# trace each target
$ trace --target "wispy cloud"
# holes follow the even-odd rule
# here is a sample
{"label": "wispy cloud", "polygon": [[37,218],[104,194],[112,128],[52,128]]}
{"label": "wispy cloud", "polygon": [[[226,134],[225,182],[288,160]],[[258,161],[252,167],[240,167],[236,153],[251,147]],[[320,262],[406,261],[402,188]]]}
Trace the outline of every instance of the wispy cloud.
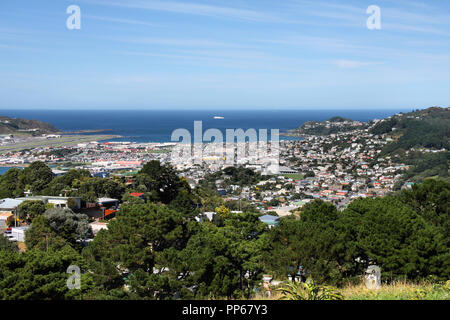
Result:
{"label": "wispy cloud", "polygon": [[383,23],[383,27],[387,30],[402,31],[412,32],[416,32],[428,34],[441,35],[446,36],[450,36],[450,32],[431,26],[418,25],[414,25],[397,23]]}
{"label": "wispy cloud", "polygon": [[266,21],[273,18],[273,16],[266,13],[253,10],[231,7],[212,5],[201,4],[189,2],[161,1],[125,1],[121,2],[115,1],[89,1],[90,3],[99,5],[120,7],[150,10],[184,14],[198,15],[212,17],[222,17],[247,20],[256,21]]}
{"label": "wispy cloud", "polygon": [[[450,15],[444,14],[438,9],[425,3],[416,2],[411,4],[408,0],[403,3],[404,5],[409,4],[407,9],[404,7],[400,9],[392,6],[393,4],[398,5],[400,1],[392,1],[392,5],[378,5],[381,7],[382,23],[383,29],[399,32],[416,32],[440,35],[450,35],[448,28],[450,24]],[[364,26],[367,18],[366,11],[367,6],[364,5],[360,6],[336,3],[337,2],[329,2],[302,0],[294,1],[293,7],[298,9],[303,14],[342,22],[341,26],[345,25],[359,27]]]}
{"label": "wispy cloud", "polygon": [[171,46],[192,47],[234,47],[238,46],[232,43],[198,38],[161,38],[139,37],[111,37],[105,39],[112,40],[122,42],[138,44],[153,45]]}
{"label": "wispy cloud", "polygon": [[366,62],[351,60],[337,60],[333,62],[339,67],[342,68],[348,68],[353,69],[376,64],[380,64],[378,63],[370,62]]}
{"label": "wispy cloud", "polygon": [[117,18],[101,16],[91,15],[83,15],[83,18],[91,19],[95,20],[111,22],[118,23],[134,25],[147,26],[149,26],[154,27],[159,25],[156,25],[156,24],[138,20],[128,19]]}

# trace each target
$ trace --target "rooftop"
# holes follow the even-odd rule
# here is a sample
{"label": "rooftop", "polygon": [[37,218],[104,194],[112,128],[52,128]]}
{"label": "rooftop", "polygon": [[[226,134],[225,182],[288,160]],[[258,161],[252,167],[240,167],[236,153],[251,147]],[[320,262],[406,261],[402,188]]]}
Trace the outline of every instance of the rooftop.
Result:
{"label": "rooftop", "polygon": [[5,199],[0,200],[0,210],[10,209],[14,209],[23,202],[23,201],[24,200],[7,198]]}

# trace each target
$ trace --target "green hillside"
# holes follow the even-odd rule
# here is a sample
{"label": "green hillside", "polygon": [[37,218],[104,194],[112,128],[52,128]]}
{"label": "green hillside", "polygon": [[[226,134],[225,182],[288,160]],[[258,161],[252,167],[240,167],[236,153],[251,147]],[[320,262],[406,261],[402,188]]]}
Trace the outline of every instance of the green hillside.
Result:
{"label": "green hillside", "polygon": [[28,132],[31,134],[40,134],[57,133],[61,131],[49,123],[36,120],[32,120],[16,118],[12,118],[4,116],[0,116],[0,134],[13,134],[21,132]]}
{"label": "green hillside", "polygon": [[405,178],[414,181],[421,181],[426,178],[431,177],[439,177],[445,179],[449,179],[450,152],[449,153],[450,141],[450,108],[431,107],[423,110],[418,110],[408,113],[401,113],[376,123],[370,130],[371,133],[380,135],[385,133],[394,140],[385,146],[379,156],[390,156],[413,166],[407,173]]}
{"label": "green hillside", "polygon": [[395,141],[385,147],[382,154],[392,154],[396,152],[407,150],[413,148],[441,149],[448,149],[450,145],[450,112],[449,108],[432,107],[424,110],[416,111],[404,114],[399,114],[381,121],[371,128],[371,133],[376,134],[390,134]]}

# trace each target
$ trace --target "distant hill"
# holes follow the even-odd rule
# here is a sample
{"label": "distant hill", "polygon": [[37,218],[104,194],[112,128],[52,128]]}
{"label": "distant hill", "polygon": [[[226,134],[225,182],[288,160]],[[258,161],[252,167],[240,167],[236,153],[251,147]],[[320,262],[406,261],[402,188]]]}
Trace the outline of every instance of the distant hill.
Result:
{"label": "distant hill", "polygon": [[360,129],[366,126],[367,124],[338,116],[336,116],[324,121],[309,121],[304,123],[300,128],[288,131],[292,135],[326,135],[335,134],[335,133],[352,131],[356,129]]}
{"label": "distant hill", "polygon": [[397,158],[397,160],[411,165],[411,169],[405,174],[405,179],[418,182],[430,177],[444,179],[450,181],[450,176],[449,172],[450,164],[450,108],[431,107],[427,109],[414,111],[407,113],[401,113],[378,122],[370,128],[370,132],[379,135],[388,135],[394,140],[385,146],[380,155],[382,157],[388,156]]}
{"label": "distant hill", "polygon": [[331,122],[352,122],[353,120],[346,118],[344,118],[339,116],[335,116],[326,121]]}
{"label": "distant hill", "polygon": [[388,134],[395,140],[383,149],[382,154],[394,154],[398,152],[403,152],[412,148],[423,148],[439,150],[442,149],[449,149],[450,145],[450,108],[431,107],[427,109],[414,111],[407,113],[401,113],[380,121],[375,124],[369,131],[373,134]]}
{"label": "distant hill", "polygon": [[35,135],[42,134],[46,134],[57,133],[61,131],[49,123],[48,123],[37,120],[32,120],[16,118],[12,118],[4,116],[0,116],[0,134],[13,134],[21,132],[29,133]]}

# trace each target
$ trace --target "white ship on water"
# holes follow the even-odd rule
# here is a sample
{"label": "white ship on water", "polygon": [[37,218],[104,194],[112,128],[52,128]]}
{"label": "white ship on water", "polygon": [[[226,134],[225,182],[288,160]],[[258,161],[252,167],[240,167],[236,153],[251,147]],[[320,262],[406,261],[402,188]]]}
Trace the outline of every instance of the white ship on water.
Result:
{"label": "white ship on water", "polygon": [[220,116],[214,116],[214,119],[224,119],[224,117]]}

